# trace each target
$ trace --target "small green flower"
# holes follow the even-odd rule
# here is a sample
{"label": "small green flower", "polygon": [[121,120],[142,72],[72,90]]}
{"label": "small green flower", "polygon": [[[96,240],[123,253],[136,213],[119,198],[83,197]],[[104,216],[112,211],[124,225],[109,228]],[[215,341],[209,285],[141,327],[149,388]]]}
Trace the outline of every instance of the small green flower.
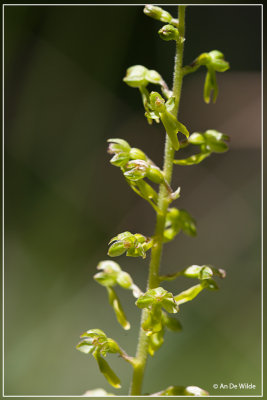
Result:
{"label": "small green flower", "polygon": [[171,23],[175,25],[176,26],[178,21],[172,17],[172,15],[166,11],[161,8],[157,6],[151,5],[146,5],[144,9],[144,13],[148,16],[154,19],[167,23]]}
{"label": "small green flower", "polygon": [[148,290],[145,294],[141,295],[136,302],[136,305],[140,308],[149,308],[152,306],[159,306],[165,309],[167,312],[172,313],[177,313],[178,311],[178,306],[176,303],[172,294],[161,287],[156,287],[158,288]]}
{"label": "small green flower", "polygon": [[166,25],[164,25],[158,32],[160,38],[166,41],[174,40],[177,41],[179,37],[179,32],[177,28],[170,24]]}
{"label": "small green flower", "polygon": [[109,243],[111,245],[108,252],[108,256],[115,257],[124,254],[126,251],[126,256],[135,257],[141,256],[142,258],[146,258],[146,252],[151,248],[153,243],[152,239],[140,234],[132,234],[129,232],[124,232],[112,238]]}

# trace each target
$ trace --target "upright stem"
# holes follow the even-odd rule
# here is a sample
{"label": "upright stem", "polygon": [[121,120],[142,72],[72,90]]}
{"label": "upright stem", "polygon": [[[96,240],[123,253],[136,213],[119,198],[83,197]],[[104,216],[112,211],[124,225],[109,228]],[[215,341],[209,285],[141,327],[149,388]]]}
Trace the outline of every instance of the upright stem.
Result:
{"label": "upright stem", "polygon": [[[151,253],[151,259],[149,269],[149,275],[147,289],[158,287],[159,283],[159,272],[163,246],[163,237],[167,212],[169,204],[169,199],[168,192],[165,185],[161,183],[159,190],[158,205],[158,209],[153,247]],[[142,327],[142,323],[146,320],[148,313],[145,308],[142,312],[139,337],[133,375],[130,392],[131,395],[141,395],[142,384],[148,353],[148,343],[149,339]],[[173,85],[173,95],[175,98],[175,107],[173,111],[173,115],[178,115],[182,84],[183,77],[182,66],[184,42],[183,41],[185,30],[185,6],[178,6],[179,28],[179,38],[176,44],[176,50]],[[166,180],[170,185],[172,176],[174,155],[175,151],[172,146],[171,142],[168,135],[166,135],[164,159],[164,165],[163,169]]]}

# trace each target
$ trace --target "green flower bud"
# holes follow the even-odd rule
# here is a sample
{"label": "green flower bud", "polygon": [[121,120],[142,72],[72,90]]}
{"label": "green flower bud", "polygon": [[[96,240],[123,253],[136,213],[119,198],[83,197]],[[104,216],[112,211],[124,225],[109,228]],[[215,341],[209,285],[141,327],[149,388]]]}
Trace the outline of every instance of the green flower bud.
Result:
{"label": "green flower bud", "polygon": [[129,153],[130,153],[131,148],[129,144],[125,140],[121,139],[109,139],[108,142],[110,142],[108,149],[108,153],[110,154],[114,154],[114,155],[110,161],[112,165],[119,166],[117,167],[122,167],[127,164],[127,163],[130,159]]}
{"label": "green flower bud", "polygon": [[155,84],[161,84],[162,78],[160,74],[157,71],[153,70],[147,70],[146,74],[145,75],[146,80],[150,83]]}
{"label": "green flower bud", "polygon": [[206,65],[210,62],[211,58],[209,54],[210,53],[203,53],[197,58],[196,63],[200,65]]}
{"label": "green flower bud", "polygon": [[130,289],[132,287],[133,283],[131,276],[126,272],[122,271],[118,274],[117,279],[117,283],[122,287],[126,289]]}
{"label": "green flower bud", "polygon": [[111,260],[105,260],[98,263],[97,268],[99,270],[101,270],[105,272],[110,274],[113,273],[117,275],[117,273],[121,271],[119,264]]}
{"label": "green flower bud", "polygon": [[229,69],[229,63],[224,60],[224,55],[220,51],[216,50],[209,52],[210,60],[210,64],[214,70],[220,72],[224,72]]}
{"label": "green flower bud", "polygon": [[157,84],[161,84],[162,80],[161,76],[158,72],[154,70],[150,70],[145,67],[141,65],[135,65],[127,69],[125,78],[123,80],[125,83],[132,87],[138,88],[143,92],[141,93],[145,94],[144,88],[149,84],[147,83]]}
{"label": "green flower bud", "polygon": [[136,257],[140,256],[144,258],[146,257],[146,251],[150,249],[152,245],[153,241],[150,239],[140,234],[136,234],[134,235],[129,232],[124,232],[112,238],[110,242],[111,243],[115,241],[110,247],[108,253],[111,257],[114,256],[120,255],[127,251],[126,256]]}
{"label": "green flower bud", "polygon": [[172,18],[171,14],[159,7],[151,5],[146,5],[144,9],[144,13],[148,16],[154,19],[159,20],[163,22],[169,23],[171,22],[173,18]]}
{"label": "green flower bud", "polygon": [[126,74],[126,75],[123,79],[123,81],[129,85],[129,86],[137,88],[140,87],[145,86],[149,83],[148,82],[146,78],[147,68],[141,65],[135,65],[127,69]]}
{"label": "green flower bud", "polygon": [[158,31],[160,38],[166,41],[175,40],[176,42],[179,37],[179,32],[177,28],[176,28],[172,25],[169,24],[164,26]]}
{"label": "green flower bud", "polygon": [[220,153],[224,152],[228,150],[228,145],[223,141],[228,140],[229,140],[229,137],[215,130],[207,130],[204,134],[204,136],[206,141],[207,149],[214,152]]}
{"label": "green flower bud", "polygon": [[108,153],[113,154],[119,153],[122,152],[129,153],[131,149],[131,148],[127,141],[126,141],[122,139],[116,138],[114,139],[108,139],[109,144],[110,142],[108,149]]}
{"label": "green flower bud", "polygon": [[207,266],[203,266],[194,265],[187,267],[183,272],[184,277],[197,278],[201,280],[211,278],[209,277],[213,276],[213,272],[211,268]]}
{"label": "green flower bud", "polygon": [[164,176],[162,171],[157,167],[153,165],[151,165],[146,175],[146,177],[152,181],[153,182],[159,184],[163,182],[164,180]]}
{"label": "green flower bud", "polygon": [[194,133],[193,133],[189,136],[188,141],[190,143],[196,145],[200,145],[204,143],[205,143],[205,139],[203,135],[203,134],[196,132]]}
{"label": "green flower bud", "polygon": [[124,232],[123,232],[114,237],[110,240],[109,244],[113,242],[113,241],[120,240],[125,240],[133,237],[133,234],[131,232],[127,231],[126,231]]}
{"label": "green flower bud", "polygon": [[93,329],[88,331],[81,335],[81,338],[85,338],[75,347],[80,351],[86,354],[93,353],[98,353],[106,356],[106,353],[120,353],[121,351],[118,345],[114,340],[107,337],[104,332],[98,329]]}
{"label": "green flower bud", "polygon": [[116,277],[113,276],[104,272],[100,272],[94,275],[94,279],[100,284],[103,286],[112,286],[116,285],[117,281],[116,282]]}
{"label": "green flower bud", "polygon": [[147,159],[147,157],[145,153],[141,150],[137,148],[131,148],[129,155],[131,160],[142,160],[146,161]]}
{"label": "green flower bud", "polygon": [[116,257],[121,255],[125,253],[126,251],[126,247],[125,249],[124,242],[122,241],[117,241],[114,243],[109,247],[108,254],[111,257]]}
{"label": "green flower bud", "polygon": [[150,103],[151,107],[155,112],[160,113],[161,113],[166,111],[166,107],[165,102],[161,95],[157,92],[151,92],[150,97]]}

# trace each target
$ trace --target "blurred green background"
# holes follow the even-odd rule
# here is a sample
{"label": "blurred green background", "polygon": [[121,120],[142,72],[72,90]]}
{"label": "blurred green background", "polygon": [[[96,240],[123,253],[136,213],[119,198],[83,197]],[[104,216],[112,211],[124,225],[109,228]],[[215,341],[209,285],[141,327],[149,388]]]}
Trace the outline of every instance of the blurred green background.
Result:
{"label": "blurred green background", "polygon": [[[87,390],[100,387],[114,393],[97,369],[95,361],[74,349],[81,332],[91,328],[101,328],[131,354],[135,353],[140,315],[129,292],[118,291],[132,326],[131,331],[123,332],[109,307],[105,290],[92,280],[97,263],[107,257],[107,243],[112,236],[125,230],[152,235],[156,218],[149,205],[129,190],[119,170],[109,164],[110,157],[106,152],[106,140],[111,137],[121,137],[143,150],[161,167],[164,138],[162,126],[147,126],[138,92],[122,83],[122,78],[130,65],[141,64],[159,71],[171,86],[175,44],[161,41],[156,35],[161,23],[145,17],[140,6],[4,6],[5,82],[5,315],[5,395],[81,395]],[[188,6],[184,63],[189,63],[201,52],[219,49],[231,65],[231,70],[218,76],[219,96],[216,104],[205,105],[202,98],[204,70],[185,78],[179,118],[191,132],[214,128],[231,136],[230,152],[222,155],[214,155],[196,167],[175,167],[173,187],[181,186],[181,198],[174,204],[179,208],[186,208],[198,221],[198,236],[194,239],[181,235],[165,247],[162,271],[170,273],[189,265],[209,263],[227,270],[227,279],[219,282],[219,292],[204,292],[196,300],[181,307],[180,318],[184,329],[180,334],[167,333],[164,345],[148,363],[144,386],[144,394],[158,391],[170,385],[199,385],[214,395],[259,395],[261,391],[261,309],[260,304],[261,266],[261,11],[260,6]],[[130,274],[144,290],[149,259],[144,260],[122,257],[117,261]],[[132,369],[114,355],[108,359],[123,382],[116,394],[126,395]],[[242,390],[213,390],[213,383],[255,383],[256,391]],[[164,286],[176,293],[192,285],[192,280],[181,279]],[[167,7],[175,16],[177,7]]]}

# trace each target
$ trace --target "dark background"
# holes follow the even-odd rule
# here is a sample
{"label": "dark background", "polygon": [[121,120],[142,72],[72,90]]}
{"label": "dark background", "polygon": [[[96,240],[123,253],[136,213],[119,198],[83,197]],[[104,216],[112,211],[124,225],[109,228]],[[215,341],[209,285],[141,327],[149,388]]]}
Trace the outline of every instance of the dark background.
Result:
{"label": "dark background", "polygon": [[[5,126],[5,315],[5,395],[79,395],[90,389],[101,387],[113,392],[100,373],[92,357],[83,355],[74,348],[81,332],[93,328],[101,328],[131,354],[135,353],[140,315],[129,292],[118,290],[132,326],[131,331],[125,332],[119,327],[109,307],[105,290],[95,283],[92,277],[98,262],[107,258],[107,244],[112,236],[125,230],[152,235],[156,218],[149,205],[129,190],[118,168],[110,166],[105,141],[111,137],[123,137],[133,146],[141,148],[161,167],[164,138],[162,126],[147,126],[138,92],[121,82],[128,66],[138,64],[158,70],[171,87],[175,44],[161,41],[156,34],[162,23],[145,17],[140,6],[4,6]],[[198,236],[194,239],[181,235],[165,247],[162,270],[167,274],[192,264],[210,264],[227,269],[227,278],[219,283],[219,292],[204,292],[196,300],[181,307],[180,318],[184,328],[181,334],[167,333],[164,345],[148,363],[144,387],[145,393],[158,391],[170,385],[198,385],[213,394],[228,395],[260,395],[260,322],[261,228],[261,6],[188,6],[186,14],[186,36],[184,62],[188,64],[201,52],[219,49],[232,66],[225,74],[218,74],[219,96],[216,104],[205,105],[202,98],[204,70],[185,78],[179,118],[191,132],[214,128],[231,136],[230,152],[220,155],[214,155],[196,167],[174,167],[173,187],[181,186],[181,197],[174,206],[187,209],[198,221]],[[144,290],[149,258],[144,260],[122,257],[117,260]],[[109,356],[110,363],[121,378],[124,387],[115,394],[126,395],[132,369],[116,356]],[[213,383],[255,383],[256,391],[241,391],[213,390]],[[166,289],[177,293],[195,283],[185,278],[165,285]],[[165,7],[175,15],[177,7]]]}

